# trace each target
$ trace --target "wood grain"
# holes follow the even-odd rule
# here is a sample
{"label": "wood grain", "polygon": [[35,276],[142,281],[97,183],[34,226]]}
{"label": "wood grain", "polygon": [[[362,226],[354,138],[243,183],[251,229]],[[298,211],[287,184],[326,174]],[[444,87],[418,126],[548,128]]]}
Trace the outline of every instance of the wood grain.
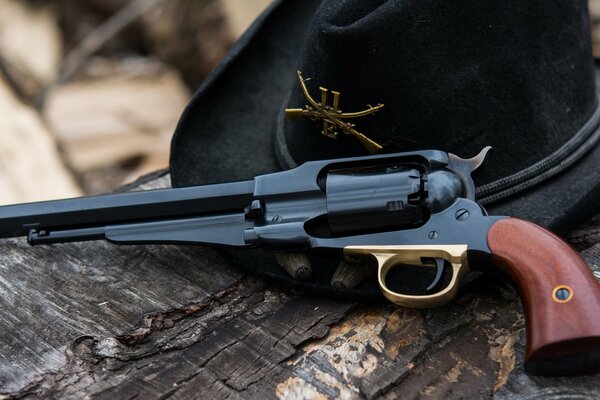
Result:
{"label": "wood grain", "polygon": [[[496,222],[489,231],[487,239],[494,264],[512,278],[520,291],[527,323],[527,348],[525,357],[526,369],[532,373],[553,374],[574,374],[598,370],[600,366],[600,321],[597,317],[600,306],[600,286],[579,254],[565,242],[550,232],[532,223],[514,218],[508,218]],[[556,293],[561,288],[566,294],[562,300]]]}

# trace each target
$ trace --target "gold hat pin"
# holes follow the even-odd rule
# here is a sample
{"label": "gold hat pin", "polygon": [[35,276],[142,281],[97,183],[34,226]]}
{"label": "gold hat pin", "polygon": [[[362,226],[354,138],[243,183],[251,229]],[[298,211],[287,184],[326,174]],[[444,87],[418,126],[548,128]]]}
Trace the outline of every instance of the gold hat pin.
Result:
{"label": "gold hat pin", "polygon": [[368,105],[367,109],[357,112],[345,113],[339,108],[341,93],[336,91],[330,91],[333,95],[333,103],[330,107],[327,103],[329,89],[323,87],[319,87],[321,94],[321,99],[320,103],[316,101],[310,96],[303,77],[301,71],[297,72],[303,93],[309,103],[305,108],[300,108],[284,109],[288,118],[307,117],[314,121],[323,120],[323,127],[322,134],[330,138],[336,139],[340,131],[346,134],[356,137],[365,147],[370,153],[376,153],[383,148],[381,145],[359,132],[354,128],[356,125],[350,122],[345,121],[346,119],[359,118],[364,116],[373,114],[380,110],[385,105],[380,103],[375,106]]}

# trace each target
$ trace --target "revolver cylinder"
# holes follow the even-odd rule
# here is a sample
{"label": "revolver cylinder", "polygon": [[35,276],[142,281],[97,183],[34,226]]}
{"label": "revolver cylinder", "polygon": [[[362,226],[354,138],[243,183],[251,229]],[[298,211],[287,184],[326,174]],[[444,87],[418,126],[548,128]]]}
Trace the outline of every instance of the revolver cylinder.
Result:
{"label": "revolver cylinder", "polygon": [[427,220],[428,212],[425,200],[427,196],[424,179],[421,172],[415,166],[407,165],[395,165],[364,169],[335,170],[328,173],[326,184],[327,211],[329,227],[332,233],[336,234],[380,229],[415,226],[423,223]]}

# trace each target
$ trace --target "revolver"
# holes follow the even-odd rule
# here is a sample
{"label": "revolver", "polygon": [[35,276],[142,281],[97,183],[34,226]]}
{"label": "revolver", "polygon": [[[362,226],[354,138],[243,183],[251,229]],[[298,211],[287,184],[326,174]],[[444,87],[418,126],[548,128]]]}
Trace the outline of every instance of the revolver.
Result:
{"label": "revolver", "polygon": [[[600,365],[600,285],[584,261],[569,245],[549,231],[532,223],[509,217],[488,215],[475,198],[476,190],[471,174],[482,162],[488,148],[472,159],[463,159],[443,151],[431,150],[307,162],[294,169],[256,177],[252,180],[173,189],[161,189],[14,205],[0,207],[0,237],[26,236],[29,244],[36,245],[104,239],[116,244],[160,243],[205,245],[237,249],[262,248],[278,254],[303,252],[326,259],[342,259],[375,270],[378,284],[384,296],[397,305],[415,308],[443,306],[455,297],[461,280],[468,271],[499,272],[511,279],[519,291],[525,312],[527,336],[525,370],[532,374],[555,375],[594,372]],[[412,284],[412,276],[426,276],[429,284],[407,290],[398,289]]]}

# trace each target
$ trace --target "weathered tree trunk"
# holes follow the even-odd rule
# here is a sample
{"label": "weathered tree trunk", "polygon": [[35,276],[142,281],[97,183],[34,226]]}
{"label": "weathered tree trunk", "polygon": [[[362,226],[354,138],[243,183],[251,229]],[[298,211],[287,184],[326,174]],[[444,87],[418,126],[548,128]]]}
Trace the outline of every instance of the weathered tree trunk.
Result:
{"label": "weathered tree trunk", "polygon": [[[456,301],[446,307],[424,311],[404,309],[385,303],[364,304],[299,293],[243,274],[213,250],[200,247],[166,246],[119,246],[98,242],[29,247],[23,239],[0,240],[0,398],[162,398],[404,398],[561,398],[574,396],[596,398],[600,395],[600,380],[595,377],[545,378],[527,376],[523,371],[524,323],[520,301],[510,284],[487,277],[464,289]],[[591,266],[597,270],[600,264],[600,244],[582,252]],[[167,174],[141,187],[169,186]]]}

